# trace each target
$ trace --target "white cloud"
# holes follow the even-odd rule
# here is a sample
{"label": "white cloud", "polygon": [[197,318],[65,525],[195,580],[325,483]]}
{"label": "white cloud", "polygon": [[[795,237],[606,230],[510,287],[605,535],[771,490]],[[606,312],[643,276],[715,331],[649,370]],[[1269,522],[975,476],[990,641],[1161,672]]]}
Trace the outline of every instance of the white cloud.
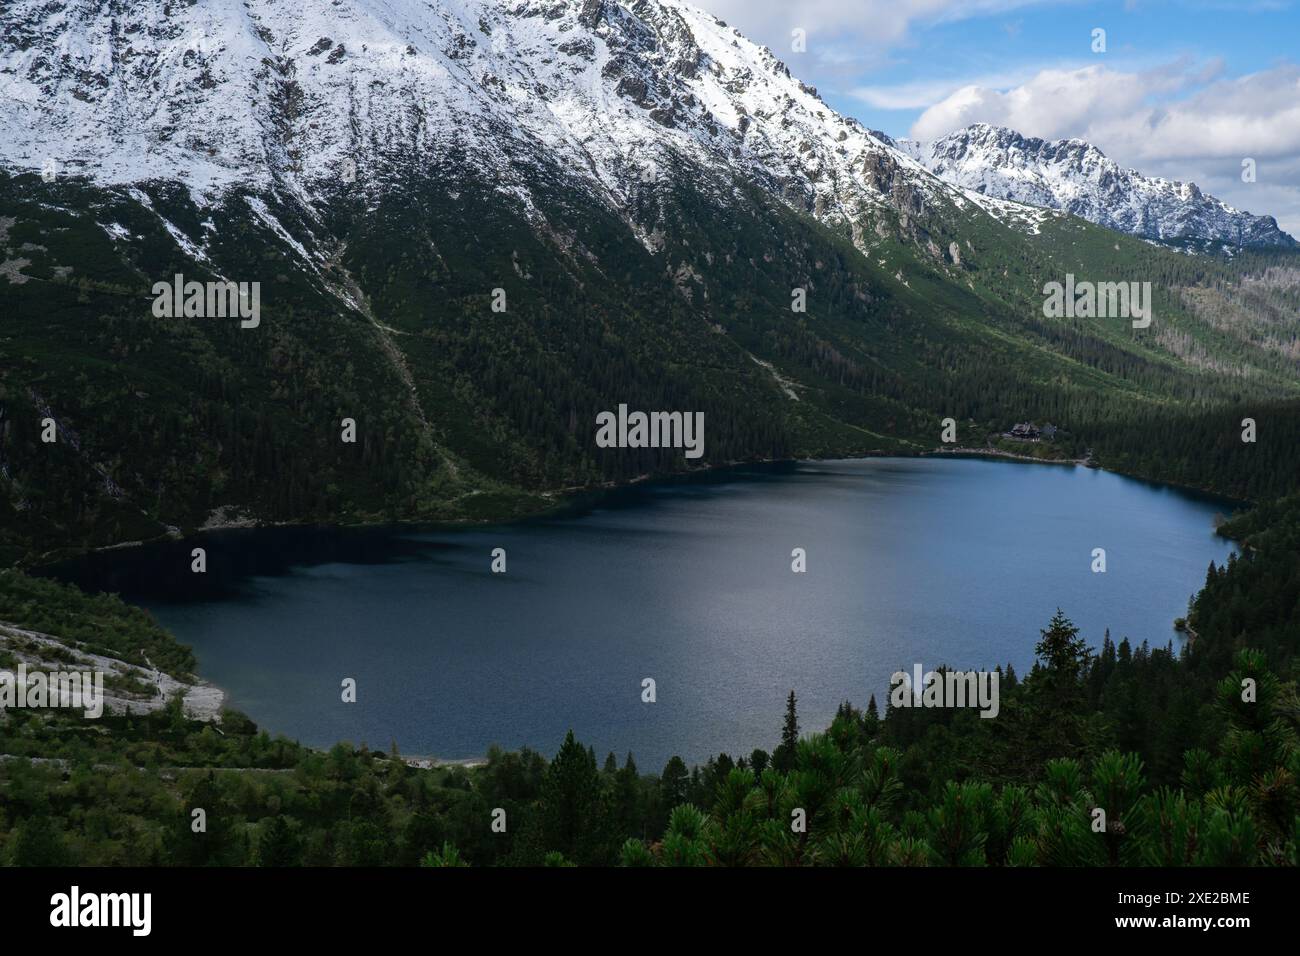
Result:
{"label": "white cloud", "polygon": [[1193,64],[1183,61],[1144,71],[1124,73],[1097,64],[1073,69],[1041,69],[1025,82],[1006,89],[979,83],[967,84],[925,110],[912,127],[914,137],[930,139],[978,121],[1011,127],[1027,134],[1051,138],[1081,134],[1079,130],[1117,121],[1129,121],[1148,128],[1159,111],[1153,104],[1156,97],[1178,95],[1212,78],[1219,68],[1215,62],[1196,70]]}
{"label": "white cloud", "polygon": [[[1287,230],[1300,235],[1300,131],[1300,65],[1285,64],[1240,78],[1222,78],[1220,62],[1179,61],[1148,70],[1124,73],[1099,64],[1071,70],[1045,69],[1021,84],[999,89],[996,85],[971,84],[954,91],[924,111],[912,127],[911,136],[928,140],[979,121],[1013,128],[1026,135],[1053,138],[1079,137],[1097,146],[1118,162],[1149,174],[1198,183],[1203,189],[1240,208],[1276,216]],[[1254,185],[1240,182],[1240,162],[1247,157],[1257,160],[1259,174]]]}
{"label": "white cloud", "polygon": [[893,45],[905,37],[912,23],[946,22],[1000,14],[1011,10],[1064,0],[690,0],[697,5],[769,46],[779,55],[788,50],[791,30],[797,27],[804,29],[810,38],[820,38],[840,44],[851,38],[861,44],[879,49]]}
{"label": "white cloud", "polygon": [[849,90],[847,95],[874,108],[894,110],[907,110],[924,109],[944,100],[961,90],[969,87],[982,88],[1004,88],[1027,82],[1041,71],[1043,67],[1025,67],[1012,71],[959,79],[926,79],[890,85],[874,85],[860,86]]}

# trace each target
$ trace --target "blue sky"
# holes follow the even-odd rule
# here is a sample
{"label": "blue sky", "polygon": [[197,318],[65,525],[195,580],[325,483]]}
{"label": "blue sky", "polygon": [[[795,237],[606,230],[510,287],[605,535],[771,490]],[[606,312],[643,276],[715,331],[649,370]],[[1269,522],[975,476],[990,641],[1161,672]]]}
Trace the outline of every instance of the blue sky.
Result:
{"label": "blue sky", "polygon": [[[977,121],[992,122],[1045,138],[1081,136],[1118,161],[1148,174],[1193,182],[1237,207],[1276,216],[1283,227],[1300,237],[1300,0],[1117,0],[1099,3],[1064,0],[691,0],[774,50],[797,76],[816,86],[829,105],[891,135],[931,138]],[[807,31],[807,52],[792,50],[791,30]],[[1242,160],[1255,160],[1256,182],[1241,181]],[[1105,29],[1105,52],[1093,52],[1093,29]]]}

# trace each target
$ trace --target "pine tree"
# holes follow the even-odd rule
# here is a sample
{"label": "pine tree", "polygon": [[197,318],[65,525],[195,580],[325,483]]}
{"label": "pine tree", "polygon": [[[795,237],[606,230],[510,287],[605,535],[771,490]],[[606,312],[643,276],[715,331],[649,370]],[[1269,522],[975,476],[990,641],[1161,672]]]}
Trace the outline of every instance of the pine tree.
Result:
{"label": "pine tree", "polygon": [[644,838],[648,835],[645,832],[641,781],[634,761],[629,751],[624,767],[615,774],[615,815],[620,838],[634,836]]}
{"label": "pine tree", "polygon": [[665,810],[670,812],[673,808],[686,801],[689,782],[689,773],[685,764],[681,757],[674,755],[667,763],[661,777],[660,784],[663,806]]}
{"label": "pine tree", "polygon": [[1091,652],[1085,640],[1078,636],[1079,630],[1058,608],[1047,629],[1040,631],[1041,637],[1035,648],[1035,655],[1043,667],[1040,678],[1046,685],[1048,693],[1058,707],[1069,707],[1079,695],[1080,681],[1090,662]]}
{"label": "pine tree", "polygon": [[862,715],[860,722],[864,738],[867,742],[875,739],[881,728],[881,721],[875,695],[871,694],[865,711]]}
{"label": "pine tree", "polygon": [[268,821],[258,842],[258,864],[264,867],[287,867],[297,865],[300,855],[299,842],[283,815],[277,815]]}
{"label": "pine tree", "polygon": [[774,768],[783,773],[793,768],[799,739],[799,728],[797,714],[797,699],[795,693],[792,689],[788,697],[780,744],[772,756],[772,764]]}
{"label": "pine tree", "polygon": [[609,816],[605,795],[593,750],[581,747],[570,729],[563,744],[548,768],[543,784],[540,810],[543,849],[563,853],[566,858],[585,865],[603,862],[600,857]]}

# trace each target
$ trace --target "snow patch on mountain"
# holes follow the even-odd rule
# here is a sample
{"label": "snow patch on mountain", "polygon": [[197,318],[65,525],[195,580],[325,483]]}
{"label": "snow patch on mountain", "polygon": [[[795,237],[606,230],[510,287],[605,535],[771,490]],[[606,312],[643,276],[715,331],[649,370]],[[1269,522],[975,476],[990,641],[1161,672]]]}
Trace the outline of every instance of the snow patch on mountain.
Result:
{"label": "snow patch on mountain", "polygon": [[[1036,232],[1047,218],[1029,206],[1064,210],[1113,228],[1162,241],[1187,237],[1279,246],[1293,242],[1271,219],[1237,212],[1195,188],[1124,171],[1085,142],[1034,140],[981,125],[926,145],[893,140],[835,112],[773,54],[716,18],[679,0],[449,0],[397,3],[390,0],[197,0],[160,6],[151,0],[11,0],[0,8],[0,167],[35,172],[52,159],[60,170],[112,187],[178,181],[203,205],[237,191],[299,206],[309,227],[344,185],[368,199],[415,175],[457,190],[470,181],[485,184],[546,232],[544,195],[560,179],[617,212],[647,249],[662,243],[631,214],[644,182],[682,179],[734,202],[750,184],[848,234],[865,253],[896,229],[930,247],[920,222],[970,204],[1019,230]],[[312,242],[295,251],[310,260]]]}
{"label": "snow patch on mountain", "polygon": [[960,196],[917,161],[830,108],[771,53],[716,18],[677,0],[453,0],[399,4],[381,0],[196,0],[163,8],[148,0],[12,0],[0,9],[0,166],[33,172],[52,159],[64,170],[113,187],[155,180],[180,181],[199,201],[210,202],[233,190],[292,197],[309,206],[325,202],[354,173],[358,189],[378,191],[399,175],[414,173],[455,182],[475,177],[540,220],[538,195],[557,169],[599,201],[625,211],[647,174],[737,193],[739,183],[753,183],[787,204],[832,224],[848,224],[862,246],[876,242],[877,233],[858,224],[882,210],[907,221]]}
{"label": "snow patch on mountain", "polygon": [[1007,225],[1033,235],[1040,234],[1044,222],[1065,215],[1059,211],[997,198],[968,189],[961,192],[964,199],[972,203],[990,215]]}

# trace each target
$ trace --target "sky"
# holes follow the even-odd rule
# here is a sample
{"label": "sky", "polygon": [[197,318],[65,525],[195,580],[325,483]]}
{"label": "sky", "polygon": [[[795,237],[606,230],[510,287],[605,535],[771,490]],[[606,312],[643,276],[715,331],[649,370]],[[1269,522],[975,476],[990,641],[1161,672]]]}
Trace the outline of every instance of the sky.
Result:
{"label": "sky", "polygon": [[[1191,182],[1239,209],[1275,216],[1282,227],[1300,239],[1300,0],[780,0],[689,0],[767,46],[834,108],[892,136],[931,139],[978,121],[1006,126],[1032,137],[1086,139],[1119,163],[1150,175]],[[1254,182],[1243,181],[1245,160],[1253,160]],[[806,50],[797,51],[794,30],[804,30]]]}

